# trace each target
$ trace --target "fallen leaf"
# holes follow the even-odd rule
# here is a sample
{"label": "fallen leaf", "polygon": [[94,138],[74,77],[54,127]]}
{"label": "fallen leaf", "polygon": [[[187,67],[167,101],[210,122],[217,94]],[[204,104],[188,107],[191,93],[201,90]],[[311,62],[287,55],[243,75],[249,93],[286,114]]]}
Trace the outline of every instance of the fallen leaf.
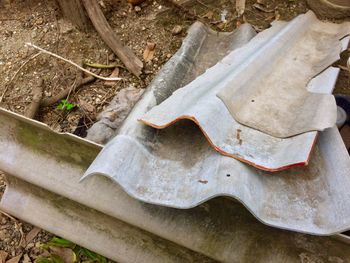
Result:
{"label": "fallen leaf", "polygon": [[84,100],[80,99],[79,100],[79,104],[80,108],[81,108],[86,111],[89,112],[93,112],[95,111],[95,107],[91,104]]}
{"label": "fallen leaf", "polygon": [[238,16],[244,15],[243,14],[245,11],[245,2],[247,1],[243,0],[236,0],[236,10],[238,14]]}
{"label": "fallen leaf", "polygon": [[198,182],[203,184],[207,184],[209,182],[206,180],[198,180]]}
{"label": "fallen leaf", "polygon": [[6,263],[18,263],[22,256],[22,253],[6,261]]}
{"label": "fallen leaf", "polygon": [[[119,77],[119,67],[115,67],[110,76],[109,76],[110,78]],[[116,83],[116,81],[106,81],[105,80],[104,85],[109,86],[114,86]]]}
{"label": "fallen leaf", "polygon": [[34,227],[30,232],[26,234],[25,241],[25,246],[29,244],[38,234],[41,230],[40,228],[36,227]]}
{"label": "fallen leaf", "polygon": [[213,19],[214,13],[212,11],[208,11],[203,17],[204,18],[208,18],[209,20]]}
{"label": "fallen leaf", "polygon": [[0,263],[5,263],[6,261],[6,259],[8,255],[8,253],[2,250],[0,250]]}
{"label": "fallen leaf", "polygon": [[64,261],[64,263],[72,263],[76,261],[76,255],[73,250],[69,248],[59,247],[50,247],[50,250],[52,255],[56,255]]}
{"label": "fallen leaf", "polygon": [[151,61],[154,57],[155,49],[156,44],[151,42],[148,42],[145,50],[143,54],[144,61],[147,62]]}

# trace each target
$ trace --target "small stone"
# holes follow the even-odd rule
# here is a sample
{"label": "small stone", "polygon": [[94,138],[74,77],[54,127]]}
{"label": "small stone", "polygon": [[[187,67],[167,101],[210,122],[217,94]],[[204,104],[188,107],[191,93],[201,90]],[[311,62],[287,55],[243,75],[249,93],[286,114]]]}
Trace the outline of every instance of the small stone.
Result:
{"label": "small stone", "polygon": [[30,249],[34,247],[34,243],[29,243],[26,247],[26,249]]}
{"label": "small stone", "polygon": [[140,12],[142,10],[140,6],[135,6],[134,8],[135,12]]}
{"label": "small stone", "polygon": [[43,24],[44,21],[43,18],[39,17],[35,22],[36,25],[40,25]]}
{"label": "small stone", "polygon": [[174,27],[171,32],[172,32],[173,35],[177,35],[181,33],[183,28],[181,27],[183,26],[178,25],[174,26]]}
{"label": "small stone", "polygon": [[6,236],[6,230],[1,230],[0,233],[0,240],[4,240]]}
{"label": "small stone", "polygon": [[108,57],[109,61],[115,61],[116,57],[114,53],[111,53]]}

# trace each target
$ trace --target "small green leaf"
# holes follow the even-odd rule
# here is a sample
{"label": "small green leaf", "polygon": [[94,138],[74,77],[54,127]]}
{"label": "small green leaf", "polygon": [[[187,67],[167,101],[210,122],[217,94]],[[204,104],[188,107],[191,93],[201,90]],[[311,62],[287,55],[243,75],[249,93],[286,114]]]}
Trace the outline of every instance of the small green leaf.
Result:
{"label": "small green leaf", "polygon": [[81,251],[82,254],[96,262],[101,263],[107,263],[107,259],[104,257],[100,255],[85,248],[82,248]]}
{"label": "small green leaf", "polygon": [[53,263],[65,263],[63,258],[60,256],[55,254],[51,254],[51,258]]}
{"label": "small green leaf", "polygon": [[74,248],[76,245],[72,242],[62,238],[57,237],[53,237],[50,241],[45,244],[48,246],[61,247],[70,248]]}
{"label": "small green leaf", "polygon": [[67,104],[66,107],[67,110],[70,110],[74,108],[76,106],[72,104]]}
{"label": "small green leaf", "polygon": [[73,109],[73,108],[77,106],[73,104],[68,102],[68,100],[64,99],[62,100],[61,100],[57,107],[57,109],[62,110],[68,110],[68,111]]}

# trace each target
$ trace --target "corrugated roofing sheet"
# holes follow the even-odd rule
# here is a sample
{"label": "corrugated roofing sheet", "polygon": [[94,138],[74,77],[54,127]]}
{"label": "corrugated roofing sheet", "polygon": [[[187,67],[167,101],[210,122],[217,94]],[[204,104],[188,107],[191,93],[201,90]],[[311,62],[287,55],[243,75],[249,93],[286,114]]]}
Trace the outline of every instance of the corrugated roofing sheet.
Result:
{"label": "corrugated roofing sheet", "polygon": [[[177,90],[166,100],[153,108],[141,118],[142,122],[156,128],[164,128],[181,119],[190,119],[199,126],[211,145],[220,153],[250,164],[260,169],[270,171],[282,170],[294,166],[307,164],[316,136],[315,132],[304,133],[294,137],[282,139],[269,135],[264,132],[274,130],[280,134],[289,136],[299,132],[303,129],[310,130],[332,127],[335,123],[336,117],[336,106],[334,97],[328,94],[310,93],[305,88],[307,82],[315,75],[330,65],[339,55],[341,47],[339,39],[344,33],[344,26],[334,27],[334,35],[328,34],[328,45],[320,45],[320,40],[325,38],[327,32],[316,34],[315,27],[320,31],[319,27],[326,28],[335,24],[319,22],[311,12],[300,16],[290,23],[280,22],[274,25],[269,29],[260,33],[248,44],[233,51],[220,62],[183,88]],[[240,109],[246,113],[254,113],[249,118],[254,128],[242,125],[233,118],[223,102],[216,95],[226,93],[222,98],[229,107],[240,105]],[[294,33],[299,32],[299,37],[295,35],[295,41],[299,40],[305,47],[301,49],[300,45],[286,44]],[[260,105],[259,107],[243,106],[249,104]],[[309,35],[317,36],[306,42]],[[272,60],[278,55],[284,59]],[[315,50],[315,46],[319,45],[323,48]],[[330,85],[327,93],[332,93]],[[289,77],[285,75],[292,74],[297,76]],[[334,50],[327,53],[324,49]],[[305,57],[309,58],[308,63],[305,62]],[[294,58],[300,62],[294,64]],[[303,76],[299,71],[306,72]],[[330,44],[335,49],[329,49]],[[287,130],[293,133],[286,134]]]}
{"label": "corrugated roofing sheet", "polygon": [[[226,82],[224,87],[218,92],[218,96],[221,98],[236,121],[243,124],[276,137],[285,138],[311,131],[320,131],[335,126],[337,114],[334,96],[327,94],[322,94],[309,92],[305,88],[311,79],[331,65],[340,58],[341,46],[340,39],[350,33],[350,23],[335,24],[318,20],[310,10],[309,12],[296,18],[292,21],[281,26],[278,30],[274,31],[275,25],[261,33],[248,44],[233,54],[229,59],[244,66],[236,70],[232,77]],[[264,36],[272,31],[271,37]],[[242,52],[249,55],[242,58]]]}
{"label": "corrugated roofing sheet", "polygon": [[[166,206],[180,208],[193,207],[211,198],[222,195],[234,198],[242,202],[258,219],[271,226],[321,235],[336,233],[350,228],[350,160],[336,127],[322,132],[312,155],[310,163],[307,167],[297,167],[280,172],[270,173],[262,171],[229,157],[219,154],[209,145],[199,129],[190,121],[184,124],[180,122],[163,130],[156,130],[137,122],[151,107],[160,103],[174,91],[184,85],[183,79],[189,82],[204,71],[203,65],[209,67],[217,63],[213,59],[219,47],[214,43],[242,43],[242,35],[247,42],[247,32],[251,32],[251,28],[247,25],[240,27],[233,35],[219,36],[199,24],[195,24],[189,32],[190,36],[177,53],[165,66],[121,127],[117,136],[107,144],[86,172],[84,177],[87,181],[92,180],[91,176],[104,175],[121,185],[126,192],[133,197],[145,202]],[[326,90],[330,93],[339,70],[331,68],[312,81],[310,87],[314,92]],[[220,46],[221,56],[216,56],[218,61],[226,54]],[[235,46],[226,45],[226,50],[232,50]],[[209,56],[211,63],[206,63]],[[196,73],[192,70],[201,68]]]}

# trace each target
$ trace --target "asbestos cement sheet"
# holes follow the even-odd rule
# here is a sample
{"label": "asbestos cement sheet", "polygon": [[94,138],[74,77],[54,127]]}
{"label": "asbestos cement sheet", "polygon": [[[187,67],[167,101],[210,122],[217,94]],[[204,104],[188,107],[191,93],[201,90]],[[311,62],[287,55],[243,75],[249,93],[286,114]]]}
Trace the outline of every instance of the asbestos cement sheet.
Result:
{"label": "asbestos cement sheet", "polygon": [[[139,119],[144,123],[158,129],[163,129],[182,119],[189,119],[198,125],[207,139],[214,149],[222,154],[239,160],[266,171],[277,171],[289,168],[293,166],[300,166],[307,165],[317,136],[317,132],[309,132],[288,138],[278,138],[241,124],[234,119],[223,102],[217,97],[217,93],[225,89],[229,82],[229,86],[245,87],[246,83],[258,79],[258,83],[266,73],[256,66],[254,62],[258,61],[260,66],[267,68],[267,64],[272,65],[275,57],[286,55],[283,50],[271,57],[269,52],[262,52],[263,47],[271,45],[275,48],[271,43],[279,42],[278,35],[285,31],[290,33],[289,28],[297,32],[305,27],[304,23],[315,20],[312,12],[297,17],[295,21],[288,23],[280,22],[253,38],[248,44],[233,51],[220,62],[190,83],[184,87],[175,91],[169,98],[153,108]],[[296,91],[289,91],[282,95],[277,92],[277,97],[281,96],[281,101],[288,100],[294,95],[299,101],[297,106],[291,100],[289,105],[294,105],[296,110],[289,116],[294,120],[286,122],[291,125],[300,119],[303,124],[308,123],[309,118],[317,117],[316,122],[327,124],[322,128],[334,126],[336,116],[336,108],[335,101],[331,93],[333,85],[323,86],[328,94],[312,93],[305,89],[307,81]],[[309,94],[313,98],[317,98],[321,100],[312,100],[314,105],[308,104],[305,109],[299,105],[306,102],[296,94]],[[261,97],[273,95],[263,86],[259,85]],[[242,97],[246,92],[243,88],[239,90],[241,103],[245,103]],[[339,49],[335,47],[332,53],[332,57],[338,55]],[[280,122],[270,115],[265,117],[271,121]],[[314,109],[315,105],[319,105],[320,109]],[[257,54],[261,55],[265,60],[260,59]],[[308,115],[304,115],[306,109],[308,108]],[[323,66],[314,72],[318,72]],[[287,85],[284,89],[290,89]],[[276,68],[271,66],[272,70]]]}
{"label": "asbestos cement sheet", "polygon": [[[210,31],[200,24],[194,24],[181,48],[159,73],[119,130],[118,135],[106,145],[85,173],[82,183],[91,182],[102,174],[117,183],[131,196],[144,202],[178,208],[191,208],[217,196],[227,196],[239,200],[260,220],[266,224],[276,227],[314,234],[326,235],[350,228],[350,159],[337,129],[331,128],[320,134],[318,142],[313,152],[309,167],[295,167],[284,171],[273,173],[265,172],[229,157],[219,154],[210,146],[200,130],[192,121],[183,120],[163,130],[156,130],[137,121],[151,108],[165,100],[174,90],[183,86],[183,79],[189,82],[204,71],[205,66],[209,67],[215,64],[214,55],[219,60],[217,49],[225,56],[224,47],[215,45],[216,42],[221,44],[245,36],[250,27],[243,27],[232,35],[219,35]],[[311,82],[309,88],[314,92],[331,91],[337,77],[338,69],[330,68]],[[233,46],[227,45],[225,50],[229,50]],[[209,63],[207,57],[211,58]]]}
{"label": "asbestos cement sheet", "polygon": [[234,71],[230,71],[230,77],[225,79],[224,87],[218,93],[219,98],[224,102],[234,119],[240,123],[276,137],[284,138],[311,131],[321,131],[335,125],[337,114],[335,99],[333,95],[308,92],[305,88],[311,79],[340,58],[341,46],[340,39],[350,33],[350,23],[337,24],[319,21],[311,11],[306,14],[299,16],[289,23],[272,25],[271,29],[262,32],[248,44],[230,54],[223,62],[230,63],[230,61],[236,64]]}
{"label": "asbestos cement sheet", "polygon": [[[322,237],[286,231],[267,226],[257,221],[244,206],[227,197],[215,198],[191,209],[175,209],[145,203],[131,197],[117,184],[112,182],[108,177],[96,176],[80,182],[80,178],[102,147],[70,134],[60,134],[50,129],[44,124],[10,112],[0,109],[0,168],[6,175],[8,183],[0,204],[0,209],[28,222],[43,228],[117,261],[126,263],[145,262],[206,262],[207,258],[229,263],[276,262],[298,263],[302,260],[312,259],[316,262],[346,262],[350,260],[349,238],[341,234],[329,237]],[[347,223],[348,212],[340,210],[330,210],[326,207],[324,213],[339,218],[338,222],[316,229],[316,234],[329,235],[349,228],[340,229]],[[295,202],[307,202],[315,192],[312,187],[308,187],[309,198],[300,188],[299,194],[304,198],[294,199]],[[300,231],[311,231],[312,218],[308,223],[300,223],[301,219],[293,226]],[[340,189],[341,194],[350,184],[338,178],[344,189]],[[286,186],[282,189],[291,197]],[[281,212],[276,211],[273,215],[278,217]],[[280,192],[278,196],[283,197],[286,193]],[[345,218],[343,223],[339,224],[340,218]],[[314,204],[320,199],[316,197]],[[336,188],[337,184],[330,184]],[[325,201],[329,200],[324,196]]]}

